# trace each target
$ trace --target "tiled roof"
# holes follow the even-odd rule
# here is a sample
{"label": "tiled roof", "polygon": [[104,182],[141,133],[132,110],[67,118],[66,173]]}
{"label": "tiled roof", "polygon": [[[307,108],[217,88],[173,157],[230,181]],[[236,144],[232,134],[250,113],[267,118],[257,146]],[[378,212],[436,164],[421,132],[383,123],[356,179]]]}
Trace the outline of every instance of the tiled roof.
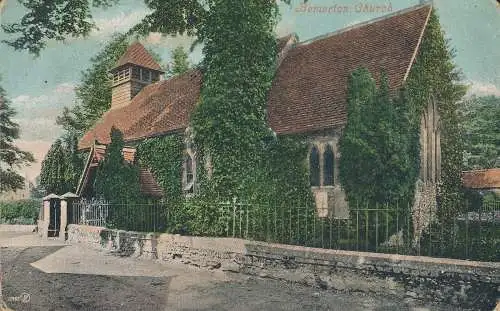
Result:
{"label": "tiled roof", "polygon": [[462,173],[462,182],[464,187],[472,189],[491,189],[495,188],[500,189],[500,168],[493,168],[491,169],[466,171]]}
{"label": "tiled roof", "polygon": [[[415,55],[431,9],[430,4],[412,8],[384,18],[337,32],[316,40],[299,44],[287,52],[278,70],[270,92],[268,106],[268,119],[271,127],[277,134],[308,132],[336,127],[346,123],[346,102],[347,80],[350,73],[360,66],[365,66],[377,77],[381,68],[386,71],[392,91],[402,84]],[[122,131],[125,141],[132,141],[185,129],[188,125],[190,115],[198,100],[202,83],[202,73],[198,70],[193,70],[185,74],[147,86],[134,98],[128,106],[106,112],[93,129],[86,133],[79,143],[79,149],[90,148],[96,139],[101,145],[110,143],[109,133],[113,125]],[[292,37],[288,36],[278,40],[278,47],[283,49]]]}
{"label": "tiled roof", "polygon": [[120,67],[126,64],[133,64],[141,66],[146,68],[153,69],[158,71],[162,71],[160,66],[153,58],[150,54],[144,47],[141,43],[135,42],[128,48],[124,55],[120,58],[115,67],[116,68]]}
{"label": "tiled roof", "polygon": [[360,67],[366,67],[377,79],[382,68],[388,75],[390,88],[393,90],[401,85],[410,66],[431,9],[431,5],[425,5],[378,20],[337,32],[311,42],[301,43],[291,50],[281,64],[270,92],[268,108],[268,118],[270,125],[278,134],[305,132],[337,127],[346,123],[346,107],[347,84],[350,73]]}
{"label": "tiled roof", "polygon": [[[96,145],[94,148],[94,153],[93,162],[99,163],[100,161],[104,159],[106,150],[106,146],[104,145]],[[129,163],[133,163],[135,159],[136,148],[124,148],[122,152],[125,161]]]}
{"label": "tiled roof", "polygon": [[110,140],[109,134],[113,125],[122,132],[126,141],[130,141],[153,136],[186,128],[188,124],[190,114],[193,110],[199,97],[202,79],[202,73],[198,70],[192,70],[184,74],[168,80],[162,81],[146,86],[137,96],[133,98],[130,104],[121,108],[111,110],[105,113],[92,129],[86,133],[79,143],[79,149],[85,149],[91,147],[95,139],[101,144],[108,144]]}
{"label": "tiled roof", "polygon": [[[89,160],[84,170],[84,174],[77,190],[78,195],[81,195],[84,189],[90,185],[87,184],[91,181],[90,175],[92,172],[105,157],[106,147],[105,145],[94,145],[92,149],[93,154]],[[141,166],[139,168],[139,180],[141,192],[154,197],[159,197],[163,196],[163,192],[152,172],[147,167]],[[123,150],[124,159],[129,163],[134,163],[135,159],[136,149],[125,147]]]}

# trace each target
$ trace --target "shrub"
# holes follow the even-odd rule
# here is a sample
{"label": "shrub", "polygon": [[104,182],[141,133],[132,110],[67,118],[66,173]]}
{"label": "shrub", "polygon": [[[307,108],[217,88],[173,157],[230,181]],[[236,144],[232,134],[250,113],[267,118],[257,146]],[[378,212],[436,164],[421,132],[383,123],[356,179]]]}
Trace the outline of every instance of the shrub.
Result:
{"label": "shrub", "polygon": [[12,224],[33,224],[37,219],[41,204],[41,201],[35,200],[17,200],[19,201],[1,202],[0,205],[0,222]]}

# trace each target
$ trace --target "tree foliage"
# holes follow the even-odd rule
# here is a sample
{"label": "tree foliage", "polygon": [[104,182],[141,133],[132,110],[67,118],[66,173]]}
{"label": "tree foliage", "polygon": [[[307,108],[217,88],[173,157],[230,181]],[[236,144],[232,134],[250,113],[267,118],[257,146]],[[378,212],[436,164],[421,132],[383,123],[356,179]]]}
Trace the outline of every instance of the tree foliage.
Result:
{"label": "tree foliage", "polygon": [[205,41],[204,52],[204,82],[201,92],[201,101],[191,119],[196,146],[211,156],[212,164],[214,168],[211,181],[214,186],[214,190],[222,196],[241,196],[243,191],[252,187],[251,184],[260,178],[255,174],[260,174],[259,170],[262,166],[264,154],[264,138],[272,136],[266,123],[265,111],[267,96],[274,74],[276,51],[276,44],[273,33],[277,15],[277,7],[269,5],[267,1],[246,0],[237,2],[219,1],[211,10],[205,21],[205,26],[201,34]]}
{"label": "tree foliage", "polygon": [[17,200],[19,201],[0,202],[0,220],[7,223],[12,224],[33,224],[36,220],[38,216],[39,211],[41,204],[40,200]]}
{"label": "tree foliage", "polygon": [[394,203],[398,201],[408,202],[412,197],[418,170],[418,149],[414,147],[418,142],[415,128],[409,120],[411,116],[404,92],[396,99],[390,98],[387,76],[382,73],[378,89],[368,69],[360,68],[352,73],[348,85],[348,121],[340,140],[339,147],[341,156],[339,177],[348,199],[352,203],[367,202],[374,204]]}
{"label": "tree foliage", "polygon": [[[66,37],[84,37],[89,35],[92,30],[97,28],[93,20],[92,9],[109,7],[119,2],[119,0],[72,0],[42,1],[20,0],[27,12],[20,21],[10,24],[2,25],[3,30],[9,34],[19,36],[11,40],[2,41],[18,50],[26,50],[35,55],[45,48],[48,41],[53,40],[63,41]],[[159,32],[166,35],[184,35],[197,36],[200,42],[205,41],[204,30],[209,29],[215,30],[216,25],[206,23],[215,8],[226,5],[230,5],[235,1],[221,0],[143,0],[151,13],[145,16],[141,22],[130,30],[129,33],[138,33],[146,35],[150,32]],[[268,8],[276,6],[275,1],[256,0],[252,3]],[[239,23],[236,14],[233,23]],[[283,2],[289,4],[291,0],[285,0]]]}
{"label": "tree foliage", "polygon": [[68,137],[65,141],[58,139],[54,142],[42,162],[40,177],[40,186],[45,190],[45,194],[53,193],[61,195],[67,192],[75,192],[83,166],[83,156],[77,152],[77,139],[75,135]]}
{"label": "tree foliage", "polygon": [[189,70],[190,66],[190,65],[187,52],[184,50],[182,46],[179,46],[172,51],[172,64],[170,68],[168,68],[167,75],[167,77],[170,77],[178,75],[184,73]]}
{"label": "tree foliage", "polygon": [[119,59],[125,52],[128,46],[128,40],[126,35],[117,35],[98,53],[92,58],[90,67],[81,73],[82,76],[81,81],[76,88],[76,105],[71,108],[65,107],[61,116],[58,117],[57,124],[62,126],[69,133],[75,132],[79,138],[102,116],[102,114],[110,108],[112,95],[111,88],[111,80],[109,76],[109,70],[114,67]]}
{"label": "tree foliage", "polygon": [[94,184],[94,188],[97,195],[109,201],[117,203],[130,202],[136,202],[140,196],[139,177],[138,169],[135,165],[125,162],[122,151],[124,146],[123,135],[119,130],[113,127],[110,134],[111,139],[111,143],[107,146],[104,159],[99,163]]}
{"label": "tree foliage", "polygon": [[500,167],[500,97],[491,95],[480,97],[473,96],[465,101],[461,108],[463,132],[463,139],[465,143],[465,169],[473,170],[474,169],[485,169],[489,168]]}
{"label": "tree foliage", "polygon": [[18,124],[12,120],[16,113],[10,105],[9,99],[8,99],[5,91],[0,85],[0,182],[0,193],[3,192],[13,190],[22,189],[24,185],[24,178],[15,170],[35,161],[33,155],[29,152],[23,151],[15,145],[14,141],[19,138],[20,132]]}

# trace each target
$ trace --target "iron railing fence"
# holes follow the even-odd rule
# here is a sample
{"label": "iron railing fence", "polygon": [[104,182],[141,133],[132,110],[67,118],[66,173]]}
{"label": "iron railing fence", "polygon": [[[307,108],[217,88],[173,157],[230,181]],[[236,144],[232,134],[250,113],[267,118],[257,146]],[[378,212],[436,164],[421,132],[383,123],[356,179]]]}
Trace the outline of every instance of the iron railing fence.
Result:
{"label": "iron railing fence", "polygon": [[166,201],[156,201],[140,204],[111,204],[104,201],[92,200],[73,203],[73,218],[70,223],[93,225],[132,231],[147,232],[168,232],[189,235],[231,237],[285,244],[334,249],[404,254],[477,260],[500,261],[500,201],[487,203],[478,208],[465,204],[464,211],[450,219],[441,220],[436,210],[430,210],[417,214],[408,212],[411,206],[407,204],[379,205],[371,206],[360,204],[349,211],[349,217],[342,219],[331,217],[320,218],[312,206],[301,204],[283,206],[275,203],[263,204],[255,204],[238,201],[222,202],[206,205],[187,200],[179,206],[172,206]]}
{"label": "iron railing fence", "polygon": [[72,203],[69,209],[68,214],[68,224],[77,224],[95,226],[104,227],[108,225],[107,221],[109,213],[109,208],[110,204],[106,201],[98,199],[91,199],[89,200],[83,199]]}

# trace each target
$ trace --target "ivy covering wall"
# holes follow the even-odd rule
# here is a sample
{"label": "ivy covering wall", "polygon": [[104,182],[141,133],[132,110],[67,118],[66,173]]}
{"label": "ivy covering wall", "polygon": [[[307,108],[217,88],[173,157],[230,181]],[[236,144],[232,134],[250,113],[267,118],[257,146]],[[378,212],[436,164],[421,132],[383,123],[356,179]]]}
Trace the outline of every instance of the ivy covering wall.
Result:
{"label": "ivy covering wall", "polygon": [[466,92],[466,87],[460,82],[462,78],[461,73],[453,62],[454,50],[450,46],[440,25],[437,13],[433,10],[431,14],[421,42],[419,52],[406,82],[406,88],[408,92],[409,105],[415,109],[413,122],[418,123],[431,95],[436,100],[440,117],[441,147],[441,181],[438,187],[438,213],[442,220],[452,219],[463,204],[461,188],[461,180],[463,149],[463,143],[461,136],[460,120],[458,110],[460,101]]}
{"label": "ivy covering wall", "polygon": [[170,231],[176,231],[180,229],[186,221],[185,210],[183,206],[182,179],[182,175],[183,153],[185,147],[182,134],[172,134],[172,135],[147,139],[140,143],[137,147],[136,157],[138,158],[138,165],[148,168],[151,172],[160,186],[163,190],[163,199],[165,203],[165,209],[161,211],[160,215],[166,220],[168,212],[176,216],[176,220],[171,227],[167,228]]}
{"label": "ivy covering wall", "polygon": [[420,120],[431,99],[436,102],[440,120],[441,146],[441,179],[437,186],[437,211],[442,229],[440,233],[450,239],[456,233],[452,226],[447,226],[457,215],[463,206],[461,183],[462,159],[463,149],[458,109],[461,98],[465,95],[466,88],[460,83],[461,76],[453,62],[453,53],[444,37],[436,12],[432,11],[420,45],[419,50],[406,82],[393,98],[389,97],[386,79],[382,73],[378,89],[369,71],[362,68],[353,72],[349,80],[348,95],[348,121],[340,142],[340,152],[342,156],[340,163],[340,180],[351,206],[357,206],[358,202],[367,202],[366,206],[371,207],[386,203],[390,206],[407,206],[406,210],[400,212],[408,216],[414,197],[415,186],[420,166]]}
{"label": "ivy covering wall", "polygon": [[342,156],[339,175],[341,184],[351,205],[356,206],[360,204],[370,206],[388,204],[395,207],[397,203],[410,202],[413,197],[415,182],[417,178],[419,166],[418,139],[418,129],[409,120],[411,116],[404,90],[395,98],[390,98],[387,76],[382,72],[378,89],[372,74],[365,68],[360,68],[352,73],[348,83],[348,99],[347,103],[348,121],[339,143],[340,152]]}

